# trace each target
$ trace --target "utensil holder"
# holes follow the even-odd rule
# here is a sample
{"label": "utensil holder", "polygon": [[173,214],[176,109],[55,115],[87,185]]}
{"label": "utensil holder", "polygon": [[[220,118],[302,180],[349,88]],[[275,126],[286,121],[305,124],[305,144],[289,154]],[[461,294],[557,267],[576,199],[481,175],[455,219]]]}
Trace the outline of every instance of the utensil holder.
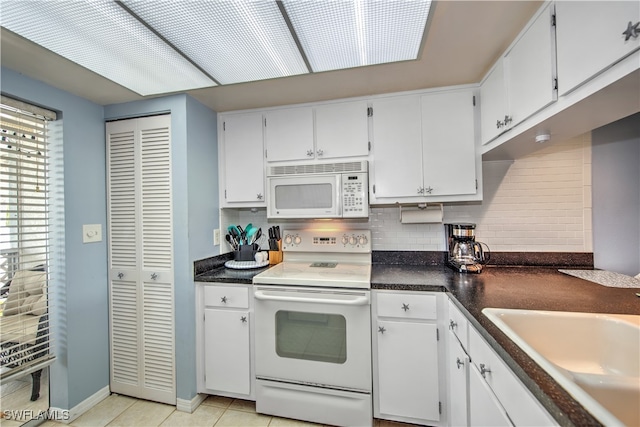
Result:
{"label": "utensil holder", "polygon": [[250,245],[241,245],[237,251],[234,251],[234,261],[255,261],[254,257],[256,253],[260,246],[256,244]]}

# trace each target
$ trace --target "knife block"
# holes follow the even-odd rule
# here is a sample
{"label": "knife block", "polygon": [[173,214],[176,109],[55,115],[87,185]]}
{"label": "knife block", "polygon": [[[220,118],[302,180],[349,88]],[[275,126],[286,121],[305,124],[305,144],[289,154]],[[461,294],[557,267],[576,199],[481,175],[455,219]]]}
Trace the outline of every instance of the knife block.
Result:
{"label": "knife block", "polygon": [[282,241],[280,240],[276,243],[278,243],[278,248],[280,248],[276,251],[269,250],[269,264],[272,265],[278,264],[283,261],[282,260]]}

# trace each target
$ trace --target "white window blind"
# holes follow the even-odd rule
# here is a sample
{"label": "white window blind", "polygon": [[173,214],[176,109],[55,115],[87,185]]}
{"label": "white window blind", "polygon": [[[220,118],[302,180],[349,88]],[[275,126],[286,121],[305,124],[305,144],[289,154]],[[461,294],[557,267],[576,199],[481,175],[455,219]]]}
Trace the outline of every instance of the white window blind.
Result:
{"label": "white window blind", "polygon": [[51,350],[50,313],[52,307],[49,292],[50,259],[49,190],[49,162],[48,121],[55,118],[55,114],[39,108],[8,99],[3,96],[0,106],[0,318],[1,383],[7,382],[27,374],[37,372],[52,361],[54,356]]}

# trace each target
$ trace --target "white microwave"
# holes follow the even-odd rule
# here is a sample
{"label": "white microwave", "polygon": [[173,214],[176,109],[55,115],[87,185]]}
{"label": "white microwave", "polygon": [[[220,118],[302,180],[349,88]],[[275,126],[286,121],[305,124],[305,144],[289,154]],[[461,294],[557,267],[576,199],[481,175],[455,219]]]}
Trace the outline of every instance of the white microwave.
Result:
{"label": "white microwave", "polygon": [[310,218],[367,218],[369,205],[368,192],[368,161],[357,161],[356,162],[313,164],[274,166],[269,167],[267,174],[267,217],[285,219]]}

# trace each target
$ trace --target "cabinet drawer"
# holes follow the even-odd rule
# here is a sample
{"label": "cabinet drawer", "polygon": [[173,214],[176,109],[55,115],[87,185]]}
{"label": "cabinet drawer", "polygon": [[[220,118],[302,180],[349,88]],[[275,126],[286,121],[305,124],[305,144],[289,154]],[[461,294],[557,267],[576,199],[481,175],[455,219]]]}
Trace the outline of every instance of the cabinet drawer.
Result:
{"label": "cabinet drawer", "polygon": [[411,319],[435,320],[437,317],[437,300],[435,295],[406,293],[377,293],[377,316]]}
{"label": "cabinet drawer", "polygon": [[469,328],[469,353],[473,364],[483,376],[486,382],[500,402],[515,425],[520,426],[539,426],[558,425],[553,419],[505,363],[486,342],[474,328]]}
{"label": "cabinet drawer", "polygon": [[452,333],[457,337],[465,351],[468,351],[469,346],[468,339],[468,321],[465,316],[455,305],[450,299],[448,302],[448,309],[449,317],[447,322],[447,326]]}
{"label": "cabinet drawer", "polygon": [[249,295],[248,288],[244,287],[226,286],[213,286],[209,285],[204,287],[204,298],[205,306],[216,307],[241,308],[249,308]]}

